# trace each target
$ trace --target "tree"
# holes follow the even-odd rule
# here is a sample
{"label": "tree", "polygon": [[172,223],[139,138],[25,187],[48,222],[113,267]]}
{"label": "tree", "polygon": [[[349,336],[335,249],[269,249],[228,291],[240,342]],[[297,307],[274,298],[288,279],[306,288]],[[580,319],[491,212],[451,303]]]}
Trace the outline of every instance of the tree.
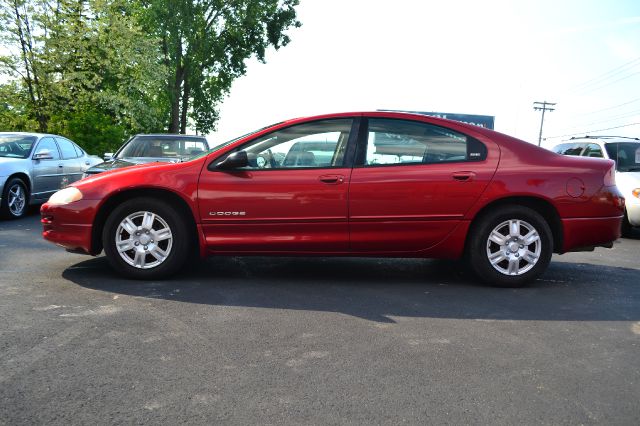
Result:
{"label": "tree", "polygon": [[185,133],[190,117],[194,122],[196,130],[205,133],[214,129],[218,114],[218,104],[228,92],[234,79],[246,73],[245,60],[254,56],[264,63],[267,47],[278,49],[291,41],[284,32],[291,27],[300,27],[294,7],[298,5],[299,0],[147,0],[147,28],[161,40],[162,61],[171,71],[165,85],[170,101],[169,119],[169,133]]}
{"label": "tree", "polygon": [[[159,60],[161,54],[158,41],[141,27],[141,3],[122,0],[3,0],[1,12],[3,26],[0,30],[10,54],[0,58],[4,71],[25,87],[26,96],[12,98],[26,103],[20,106],[13,105],[11,111],[19,110],[34,117],[38,124],[34,130],[56,132],[70,137],[90,151],[100,149],[106,144],[115,147],[122,143],[123,138],[132,133],[161,131],[166,128],[168,97],[164,89],[164,82],[167,78],[167,69]],[[101,141],[106,135],[112,136],[111,142]]]}

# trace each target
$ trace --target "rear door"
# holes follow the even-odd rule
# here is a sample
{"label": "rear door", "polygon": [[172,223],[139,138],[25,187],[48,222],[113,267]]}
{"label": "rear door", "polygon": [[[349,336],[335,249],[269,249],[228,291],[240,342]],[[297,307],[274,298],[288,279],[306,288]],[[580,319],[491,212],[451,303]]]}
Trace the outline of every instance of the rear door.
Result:
{"label": "rear door", "polygon": [[201,173],[198,191],[200,215],[208,247],[211,252],[257,253],[261,252],[306,253],[348,252],[347,198],[350,168],[346,154],[354,119],[348,118],[316,121],[291,126],[260,137],[238,148],[247,153],[251,165],[239,169],[223,170],[215,167],[222,159],[215,160]]}
{"label": "rear door", "polygon": [[497,152],[489,156],[487,147],[479,141],[454,130],[422,122],[387,118],[370,118],[364,122],[364,132],[359,139],[358,154],[350,180],[349,209],[351,250],[356,253],[383,252],[414,252],[426,249],[443,240],[460,222],[465,214],[480,196],[492,178],[498,163]]}
{"label": "rear door", "polygon": [[83,167],[84,165],[84,159],[80,156],[73,143],[68,139],[60,137],[55,137],[61,152],[64,172],[63,186],[67,185],[81,179],[84,171]]}

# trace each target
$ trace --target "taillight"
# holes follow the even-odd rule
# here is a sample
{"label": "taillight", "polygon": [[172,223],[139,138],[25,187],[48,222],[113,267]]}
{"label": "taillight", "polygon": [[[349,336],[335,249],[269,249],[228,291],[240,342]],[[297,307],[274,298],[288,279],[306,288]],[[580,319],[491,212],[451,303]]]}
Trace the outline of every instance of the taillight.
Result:
{"label": "taillight", "polygon": [[611,166],[611,168],[605,173],[604,180],[604,185],[607,186],[613,186],[616,184],[615,179],[615,164]]}
{"label": "taillight", "polygon": [[636,197],[636,198],[640,198],[640,188],[637,188],[632,190],[632,195]]}

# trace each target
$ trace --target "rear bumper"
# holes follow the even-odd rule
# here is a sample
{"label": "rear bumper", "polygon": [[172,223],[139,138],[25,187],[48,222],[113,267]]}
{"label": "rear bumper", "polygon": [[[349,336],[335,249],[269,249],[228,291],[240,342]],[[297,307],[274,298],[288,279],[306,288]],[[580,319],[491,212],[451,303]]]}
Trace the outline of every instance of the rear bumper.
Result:
{"label": "rear bumper", "polygon": [[587,248],[598,247],[611,247],[611,243],[621,237],[621,225],[623,216],[621,216],[593,218],[580,218],[562,219],[562,223],[564,231],[564,236],[562,252],[581,251]]}
{"label": "rear bumper", "polygon": [[92,252],[92,226],[95,215],[97,205],[99,201],[95,200],[81,200],[70,204],[59,206],[52,206],[47,203],[43,204],[40,210],[41,214],[41,222],[43,225],[43,231],[42,235],[44,239],[64,248],[70,251],[91,254],[97,254]]}

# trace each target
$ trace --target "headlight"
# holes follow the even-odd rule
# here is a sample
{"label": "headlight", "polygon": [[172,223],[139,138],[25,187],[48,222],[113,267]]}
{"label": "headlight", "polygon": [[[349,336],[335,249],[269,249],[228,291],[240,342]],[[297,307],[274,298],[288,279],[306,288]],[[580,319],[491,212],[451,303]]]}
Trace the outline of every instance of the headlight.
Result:
{"label": "headlight", "polygon": [[59,191],[58,191],[51,196],[48,201],[48,204],[53,205],[65,205],[77,201],[82,200],[83,196],[80,190],[75,187],[68,187]]}
{"label": "headlight", "polygon": [[636,198],[640,198],[640,188],[637,188],[632,190],[632,195],[636,197]]}

